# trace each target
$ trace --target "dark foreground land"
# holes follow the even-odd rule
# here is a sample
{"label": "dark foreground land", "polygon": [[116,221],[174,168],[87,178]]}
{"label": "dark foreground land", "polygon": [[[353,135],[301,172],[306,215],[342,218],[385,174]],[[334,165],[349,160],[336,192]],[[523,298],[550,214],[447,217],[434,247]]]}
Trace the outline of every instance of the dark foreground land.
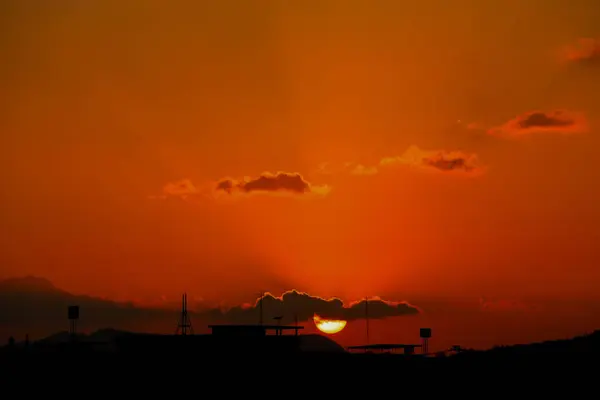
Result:
{"label": "dark foreground land", "polygon": [[461,354],[444,358],[426,358],[383,355],[321,354],[306,354],[293,357],[211,357],[159,356],[132,357],[116,354],[97,354],[89,356],[63,355],[44,355],[24,356],[17,359],[6,358],[2,361],[0,384],[4,391],[27,391],[32,394],[42,390],[45,395],[67,393],[80,393],[79,397],[94,397],[103,393],[103,397],[135,396],[135,398],[162,396],[188,396],[205,397],[209,394],[220,397],[243,396],[271,397],[276,395],[305,396],[318,399],[363,396],[413,397],[424,391],[426,399],[441,396],[475,397],[485,399],[499,396],[521,398],[525,396],[537,398],[555,396],[573,398],[591,390],[596,392],[598,376],[597,354],[554,354],[504,355],[488,353],[484,354]]}
{"label": "dark foreground land", "polygon": [[147,394],[159,388],[170,388],[190,393],[205,391],[233,394],[259,392],[335,391],[339,395],[358,394],[358,389],[422,391],[432,393],[477,392],[482,384],[486,387],[479,397],[497,397],[493,393],[506,390],[516,391],[533,390],[537,397],[568,387],[570,398],[585,388],[596,388],[599,377],[600,331],[593,334],[566,340],[497,348],[485,351],[466,351],[442,357],[409,356],[386,354],[354,354],[339,352],[262,353],[258,350],[244,353],[209,351],[202,353],[137,351],[132,353],[76,351],[68,350],[51,352],[31,351],[0,351],[0,385],[32,389],[37,387],[66,389],[71,386],[79,390],[138,390]]}

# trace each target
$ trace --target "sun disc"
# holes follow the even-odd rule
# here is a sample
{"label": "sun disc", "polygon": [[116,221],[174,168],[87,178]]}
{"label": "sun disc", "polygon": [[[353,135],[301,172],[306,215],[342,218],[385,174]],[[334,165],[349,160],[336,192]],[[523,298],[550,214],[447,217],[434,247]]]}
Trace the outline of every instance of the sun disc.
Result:
{"label": "sun disc", "polygon": [[323,319],[318,315],[315,314],[313,318],[316,327],[322,332],[328,334],[333,334],[337,333],[341,331],[346,327],[347,321],[343,320],[339,320]]}

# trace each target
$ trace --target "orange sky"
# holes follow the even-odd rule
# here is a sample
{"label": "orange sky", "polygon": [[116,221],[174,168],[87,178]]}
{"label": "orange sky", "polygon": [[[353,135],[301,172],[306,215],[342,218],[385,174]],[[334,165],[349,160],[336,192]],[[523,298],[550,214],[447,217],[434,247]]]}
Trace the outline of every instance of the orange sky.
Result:
{"label": "orange sky", "polygon": [[[0,277],[39,275],[72,292],[147,302],[166,296],[175,297],[184,290],[211,303],[235,304],[252,299],[260,289],[279,293],[293,287],[313,294],[353,300],[369,294],[409,301],[439,296],[572,299],[596,298],[600,279],[600,210],[600,168],[595,167],[600,130],[600,55],[587,45],[581,58],[574,47],[580,38],[600,38],[600,11],[595,0],[421,1],[411,5],[396,1],[319,0],[298,2],[186,1],[66,1],[34,6],[15,0],[1,4],[0,125],[1,198]],[[280,171],[300,175],[318,192],[274,196],[270,193],[244,194],[244,181]],[[222,179],[234,179],[232,193],[215,190]],[[367,172],[375,174],[352,174],[357,163]]]}

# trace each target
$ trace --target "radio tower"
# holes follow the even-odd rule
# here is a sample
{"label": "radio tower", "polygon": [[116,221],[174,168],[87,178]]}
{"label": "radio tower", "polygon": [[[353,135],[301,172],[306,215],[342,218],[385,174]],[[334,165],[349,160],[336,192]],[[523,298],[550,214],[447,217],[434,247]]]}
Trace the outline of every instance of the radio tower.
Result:
{"label": "radio tower", "polygon": [[262,291],[260,292],[259,309],[259,325],[263,326],[263,305],[264,295],[265,295],[264,291]]}
{"label": "radio tower", "polygon": [[182,335],[184,336],[188,334],[194,334],[192,325],[190,320],[188,316],[187,307],[187,295],[185,292],[182,297],[182,307],[179,321],[176,332],[176,335]]}

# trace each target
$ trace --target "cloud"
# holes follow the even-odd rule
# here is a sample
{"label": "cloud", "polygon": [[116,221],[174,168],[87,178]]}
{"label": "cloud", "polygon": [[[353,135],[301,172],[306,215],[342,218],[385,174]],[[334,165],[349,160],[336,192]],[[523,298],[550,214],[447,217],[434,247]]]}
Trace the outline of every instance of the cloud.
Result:
{"label": "cloud", "polygon": [[577,63],[583,63],[587,64],[592,63],[600,63],[600,40],[592,38],[580,38],[577,42],[565,47],[562,52],[562,58],[568,62]]}
{"label": "cloud", "polygon": [[406,150],[401,156],[389,157],[383,158],[380,162],[380,167],[386,167],[400,164],[447,173],[452,172],[460,172],[472,174],[483,173],[484,167],[478,162],[478,158],[476,154],[469,154],[459,151],[437,150],[423,150],[418,147],[413,145]]}
{"label": "cloud", "polygon": [[[163,187],[162,194],[147,196],[151,199],[164,199],[175,197],[185,200],[196,199],[200,196],[208,197],[261,194],[307,196],[323,196],[329,194],[332,189],[330,185],[324,184],[316,185],[309,182],[298,172],[280,172],[275,173],[265,172],[254,178],[248,176],[241,179],[227,178],[199,187],[189,179],[184,179],[168,183]],[[411,146],[400,156],[383,158],[375,165],[366,165],[361,163],[351,162],[335,165],[331,163],[321,163],[314,172],[323,175],[334,175],[342,173],[351,175],[366,176],[378,174],[381,168],[397,164],[402,164],[440,172],[464,172],[472,175],[483,172],[484,168],[478,163],[476,155],[455,151],[438,150],[432,151],[423,150],[416,146]]]}
{"label": "cloud", "polygon": [[375,166],[365,166],[362,164],[348,163],[347,162],[346,167],[350,172],[351,174],[356,175],[365,176],[377,174],[379,172],[377,167]]}
{"label": "cloud", "polygon": [[588,125],[585,117],[582,113],[563,110],[556,110],[552,111],[532,111],[518,116],[497,127],[491,128],[488,133],[495,136],[516,137],[521,137],[532,134],[546,133],[563,134],[571,134],[588,132]]}
{"label": "cloud", "polygon": [[190,179],[182,179],[178,181],[170,182],[163,186],[162,193],[159,195],[152,195],[148,197],[151,199],[165,199],[171,197],[177,197],[186,200],[193,196],[199,195],[202,191],[197,186],[192,183]]}
{"label": "cloud", "polygon": [[306,181],[301,174],[297,173],[278,172],[274,174],[266,172],[255,178],[245,178],[241,180],[237,180],[229,178],[223,179],[218,182],[215,188],[216,192],[222,192],[230,195],[235,194],[273,193],[301,195],[314,194],[324,195],[330,192],[330,187],[326,185],[313,185]]}
{"label": "cloud", "polygon": [[359,163],[350,162],[336,166],[330,163],[321,163],[315,173],[330,175],[342,173],[363,176],[375,175],[385,168],[399,165],[403,165],[415,168],[437,172],[451,173],[465,173],[471,175],[477,175],[485,171],[485,167],[480,163],[476,154],[453,150],[424,150],[414,145],[408,148],[402,155],[398,156],[384,157],[375,165],[367,165]]}
{"label": "cloud", "polygon": [[[335,298],[325,299],[294,290],[283,292],[278,298],[267,292],[262,298],[263,320],[267,324],[276,317],[282,317],[282,323],[292,323],[297,316],[299,321],[305,321],[311,319],[315,313],[326,319],[336,319],[353,320],[365,318],[365,301],[355,302],[345,306],[341,299]],[[260,298],[253,304],[234,307],[227,310],[212,310],[206,311],[209,320],[218,322],[237,323],[255,323],[259,321],[260,315]],[[378,319],[393,317],[419,314],[419,309],[406,302],[389,302],[376,297],[368,301],[369,318]]]}
{"label": "cloud", "polygon": [[149,199],[155,199],[164,200],[170,198],[178,198],[188,201],[193,199],[197,200],[201,197],[211,198],[216,194],[234,195],[235,194],[257,194],[257,193],[302,195],[306,196],[311,195],[325,195],[329,193],[331,189],[328,185],[314,185],[305,180],[301,174],[297,173],[278,172],[274,174],[266,172],[255,178],[244,177],[246,178],[239,180],[228,178],[222,179],[215,184],[214,181],[200,186],[194,183],[189,179],[183,179],[176,181],[167,183],[163,188],[161,194],[148,196]]}
{"label": "cloud", "polygon": [[199,189],[188,179],[184,179],[179,181],[166,184],[163,188],[163,193],[167,195],[178,196],[186,196],[199,193]]}

